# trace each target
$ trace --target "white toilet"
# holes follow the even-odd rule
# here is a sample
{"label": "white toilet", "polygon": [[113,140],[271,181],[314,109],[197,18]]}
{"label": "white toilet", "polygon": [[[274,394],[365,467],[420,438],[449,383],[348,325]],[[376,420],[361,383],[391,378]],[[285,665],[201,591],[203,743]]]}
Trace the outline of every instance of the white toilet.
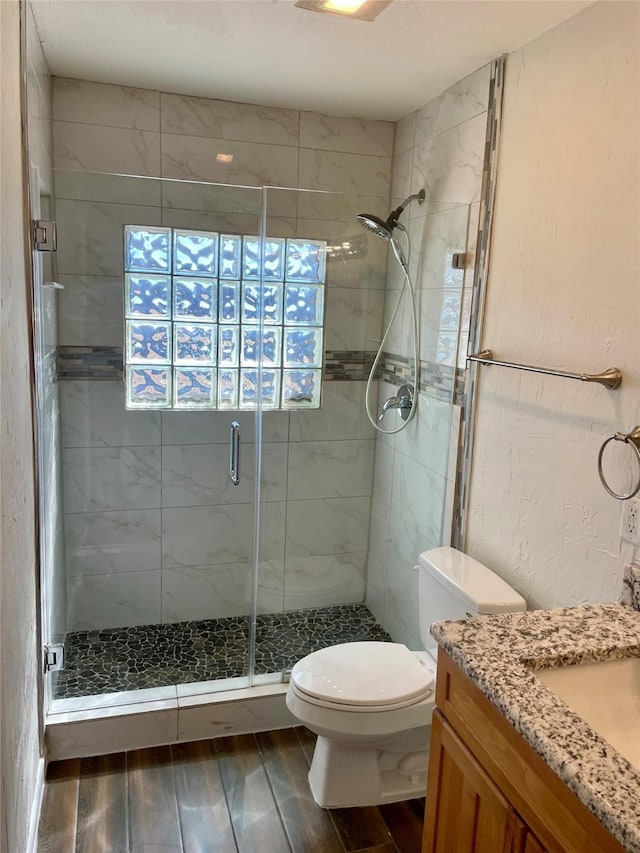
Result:
{"label": "white toilet", "polygon": [[425,795],[431,717],[434,703],[437,646],[428,630],[434,621],[525,610],[525,600],[499,577],[474,559],[450,547],[443,547],[424,552],[418,557],[420,637],[426,651],[411,651],[403,644],[379,642],[356,642],[337,645],[317,651],[300,660],[292,669],[286,700],[288,708],[296,718],[318,736],[309,776],[311,791],[318,805],[329,808],[376,805]]}

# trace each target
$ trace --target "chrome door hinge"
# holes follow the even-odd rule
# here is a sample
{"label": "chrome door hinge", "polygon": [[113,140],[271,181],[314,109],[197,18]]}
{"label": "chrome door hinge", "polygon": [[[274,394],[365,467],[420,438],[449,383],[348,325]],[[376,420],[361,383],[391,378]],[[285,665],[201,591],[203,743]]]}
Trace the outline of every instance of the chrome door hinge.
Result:
{"label": "chrome door hinge", "polygon": [[64,644],[52,644],[44,646],[44,672],[47,673],[64,669]]}
{"label": "chrome door hinge", "polygon": [[57,227],[55,222],[51,221],[38,220],[33,222],[33,237],[35,249],[42,252],[57,252]]}

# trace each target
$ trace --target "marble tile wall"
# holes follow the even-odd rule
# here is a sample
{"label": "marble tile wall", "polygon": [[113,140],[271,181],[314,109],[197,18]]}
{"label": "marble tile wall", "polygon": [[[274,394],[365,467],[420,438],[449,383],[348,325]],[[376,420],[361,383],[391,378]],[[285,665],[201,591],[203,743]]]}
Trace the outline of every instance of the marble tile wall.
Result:
{"label": "marble tile wall", "polygon": [[[122,382],[62,380],[63,461],[69,627],[73,630],[239,615],[249,612],[255,485],[252,413],[125,412]],[[263,415],[261,518],[261,558],[258,603],[260,612],[361,601],[364,593],[374,453],[372,429],[363,417],[364,382],[326,382],[321,410],[288,413],[272,412]],[[240,420],[242,433],[242,478],[237,488],[228,482],[228,433],[232,418]]]}
{"label": "marble tile wall", "polygon": [[[328,259],[325,348],[332,353],[332,369],[326,373],[321,410],[264,414],[263,431],[261,530],[262,540],[258,604],[261,612],[362,601],[364,596],[375,439],[364,414],[364,380],[343,380],[334,364],[336,350],[363,363],[380,340],[386,273],[386,246],[358,229],[354,216],[363,209],[386,216],[390,193],[393,124],[202,99],[58,78],[54,82],[54,141],[61,292],[59,340],[70,356],[74,347],[120,347],[123,339],[121,230],[124,223],[144,223],[257,233],[262,199],[258,186],[267,185],[267,233],[323,239],[336,246],[357,235],[366,250],[346,260],[340,253]],[[243,435],[242,481],[236,488],[227,481],[229,413],[124,412],[124,389],[119,381],[62,380],[67,582],[70,630],[236,615],[249,612],[254,481],[253,418],[240,412]],[[218,181],[232,186],[212,187],[184,181]],[[233,154],[230,165],[216,161],[217,153]]]}
{"label": "marble tile wall", "polygon": [[[411,272],[419,298],[422,373],[429,375],[464,367],[470,317],[470,301],[481,188],[491,68],[487,65],[397,123],[392,171],[392,197],[394,205],[424,187],[428,199],[423,207],[413,204],[405,214],[412,242]],[[429,389],[420,392],[418,416],[405,430],[393,436],[377,435],[368,558],[366,604],[393,638],[414,648],[421,648],[418,620],[418,573],[414,570],[419,552],[449,542],[455,484],[458,437],[463,408]],[[399,363],[411,355],[411,316],[406,300],[387,342],[388,364]],[[397,265],[390,265],[385,294],[385,323],[394,309],[403,282]],[[452,269],[452,253],[466,252],[465,270]],[[397,385],[381,382],[380,401],[396,393]],[[388,415],[386,428],[396,425]]]}

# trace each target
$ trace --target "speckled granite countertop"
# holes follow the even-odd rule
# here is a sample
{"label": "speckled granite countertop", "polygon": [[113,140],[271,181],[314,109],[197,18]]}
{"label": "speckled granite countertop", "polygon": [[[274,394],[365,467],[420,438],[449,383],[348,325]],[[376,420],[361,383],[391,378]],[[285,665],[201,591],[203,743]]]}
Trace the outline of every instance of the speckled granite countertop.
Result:
{"label": "speckled granite countertop", "polygon": [[[431,632],[439,644],[588,808],[627,850],[640,853],[640,773],[535,677],[535,670],[574,663],[595,662],[632,656],[640,657],[640,613],[627,604],[604,604],[485,617],[478,619],[434,623]],[[638,600],[638,587],[632,587],[627,574],[623,599],[636,604]]]}

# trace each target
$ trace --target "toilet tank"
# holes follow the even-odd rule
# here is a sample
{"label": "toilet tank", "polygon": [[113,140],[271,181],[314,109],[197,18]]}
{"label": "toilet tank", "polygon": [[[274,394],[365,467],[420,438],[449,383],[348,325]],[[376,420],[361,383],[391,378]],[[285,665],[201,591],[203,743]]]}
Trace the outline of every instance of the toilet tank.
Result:
{"label": "toilet tank", "polygon": [[471,557],[451,547],[442,547],[420,553],[417,569],[419,573],[419,612],[420,634],[424,647],[435,657],[437,645],[429,630],[433,622],[474,616],[522,611],[526,610],[526,602],[515,590],[488,568]]}

